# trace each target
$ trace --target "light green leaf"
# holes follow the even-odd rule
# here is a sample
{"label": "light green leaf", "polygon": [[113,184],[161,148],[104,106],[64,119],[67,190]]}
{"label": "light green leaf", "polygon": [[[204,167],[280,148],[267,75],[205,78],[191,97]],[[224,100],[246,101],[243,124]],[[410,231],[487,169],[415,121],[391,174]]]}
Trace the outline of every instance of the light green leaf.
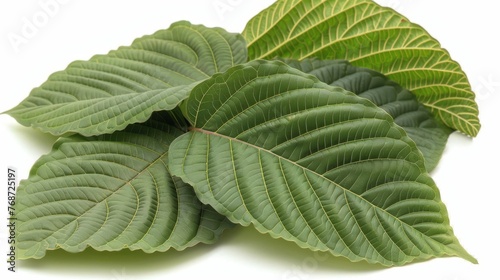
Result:
{"label": "light green leaf", "polygon": [[[14,108],[7,112],[20,123],[26,126],[31,126],[56,135],[68,133],[78,133],[88,136],[110,133],[121,129],[132,123],[146,121],[153,111],[172,110],[189,94],[189,88],[177,87],[190,85],[207,78],[218,72],[222,72],[235,65],[247,61],[245,42],[241,35],[229,33],[219,28],[209,28],[184,22],[176,22],[169,28],[135,40],[131,46],[119,48],[104,55],[96,55],[88,61],[77,61],[72,63],[63,71],[52,74],[46,82],[31,92],[29,96]],[[165,90],[176,86],[177,89]],[[172,112],[173,117],[179,114]]]}
{"label": "light green leaf", "polygon": [[48,250],[61,248],[70,252],[80,252],[89,246],[97,250],[115,251],[127,248],[131,250],[142,250],[146,252],[164,251],[172,248],[179,250],[192,246],[200,242],[211,243],[215,241],[224,229],[231,225],[229,221],[211,208],[200,203],[191,188],[180,180],[169,175],[167,163],[167,155],[169,143],[182,132],[165,125],[149,122],[145,124],[129,126],[126,130],[109,135],[87,138],[76,136],[60,139],[49,154],[41,157],[32,168],[29,179],[22,181],[17,194],[17,252],[20,259],[42,258]]}
{"label": "light green leaf", "polygon": [[311,0],[279,0],[248,22],[243,34],[248,43],[250,59],[282,57],[302,60],[308,57],[315,57],[321,59],[345,59],[356,65],[372,69],[380,72],[414,93],[420,102],[427,106],[445,125],[472,136],[476,136],[480,128],[477,105],[474,100],[475,96],[466,77],[459,64],[452,60],[448,52],[422,28],[391,9],[382,7],[370,0],[343,0],[333,1]]}
{"label": "light green leaf", "polygon": [[338,86],[357,95],[368,99],[386,111],[394,118],[394,122],[403,128],[411,139],[414,140],[419,150],[423,153],[428,173],[436,167],[442,155],[448,139],[448,137],[452,130],[437,122],[429,111],[422,105],[417,100],[413,94],[399,85],[378,72],[367,69],[354,66],[348,62],[343,60],[328,60],[306,59],[300,62],[296,60],[284,59],[283,61],[290,66],[315,76],[321,81],[333,86]]}
{"label": "light green leaf", "polygon": [[169,150],[169,164],[172,174],[193,186],[200,200],[235,222],[246,226],[252,224],[261,232],[292,241],[304,248],[329,252],[352,260],[389,265],[401,265],[413,260],[447,255],[458,256],[476,262],[460,245],[449,224],[448,215],[435,184],[426,172],[421,154],[402,128],[394,124],[392,117],[369,101],[337,87],[332,87],[320,82],[313,76],[307,75],[280,62],[253,61],[233,68],[223,74],[218,74],[196,86],[181,108],[192,125],[191,131],[175,139]]}

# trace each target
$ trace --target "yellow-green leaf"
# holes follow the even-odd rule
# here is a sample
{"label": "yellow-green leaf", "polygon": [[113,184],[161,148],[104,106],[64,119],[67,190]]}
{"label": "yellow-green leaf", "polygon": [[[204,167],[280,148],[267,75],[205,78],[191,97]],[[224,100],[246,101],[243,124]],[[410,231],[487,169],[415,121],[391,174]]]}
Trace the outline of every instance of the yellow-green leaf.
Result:
{"label": "yellow-green leaf", "polygon": [[248,42],[249,54],[250,59],[282,57],[302,60],[308,57],[315,57],[321,59],[345,59],[356,65],[379,71],[416,95],[419,101],[431,109],[434,115],[449,127],[475,137],[480,129],[477,104],[468,80],[458,63],[452,60],[448,52],[420,26],[411,22],[403,16],[389,8],[382,7],[370,0],[338,0],[334,1],[314,0],[279,0],[249,21],[242,34]]}

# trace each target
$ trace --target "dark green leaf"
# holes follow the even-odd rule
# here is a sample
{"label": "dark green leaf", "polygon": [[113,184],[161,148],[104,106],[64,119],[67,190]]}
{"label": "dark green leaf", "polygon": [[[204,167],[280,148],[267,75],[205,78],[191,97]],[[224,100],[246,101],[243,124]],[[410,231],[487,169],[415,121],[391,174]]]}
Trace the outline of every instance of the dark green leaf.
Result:
{"label": "dark green leaf", "polygon": [[364,68],[353,66],[349,62],[341,60],[328,60],[306,59],[299,62],[295,60],[285,59],[283,61],[289,65],[306,73],[314,75],[321,81],[333,86],[338,86],[357,95],[368,99],[391,115],[394,119],[395,123],[403,128],[411,139],[415,141],[419,150],[423,153],[427,170],[430,171],[436,167],[442,155],[447,142],[448,137],[452,130],[437,122],[426,108],[418,102],[416,98],[412,93],[390,80],[380,73]]}
{"label": "dark green leaf", "polygon": [[167,163],[167,153],[170,142],[182,133],[168,126],[156,123],[130,125],[126,130],[109,135],[87,138],[76,136],[60,139],[55,145],[52,152],[40,158],[32,169],[29,179],[22,181],[17,196],[17,235],[16,244],[18,257],[22,259],[43,257],[47,251],[61,248],[70,252],[80,252],[89,246],[99,251],[115,251],[124,249],[141,250],[146,252],[165,251],[171,248],[181,250],[199,243],[213,243],[225,228],[231,226],[230,222],[211,208],[200,203],[191,188],[180,180],[169,175]]}
{"label": "dark green leaf", "polygon": [[426,172],[421,154],[402,129],[394,123],[392,117],[369,101],[337,87],[333,87],[280,62],[256,61],[230,69],[225,74],[218,74],[194,88],[182,109],[192,126],[191,131],[175,139],[169,150],[169,164],[171,172],[193,186],[200,200],[235,222],[246,226],[252,224],[261,232],[292,241],[304,248],[325,251],[357,261],[363,260],[384,265],[401,265],[416,259],[427,259],[434,256],[454,255],[476,262],[460,245],[450,226],[447,212],[435,184]]}

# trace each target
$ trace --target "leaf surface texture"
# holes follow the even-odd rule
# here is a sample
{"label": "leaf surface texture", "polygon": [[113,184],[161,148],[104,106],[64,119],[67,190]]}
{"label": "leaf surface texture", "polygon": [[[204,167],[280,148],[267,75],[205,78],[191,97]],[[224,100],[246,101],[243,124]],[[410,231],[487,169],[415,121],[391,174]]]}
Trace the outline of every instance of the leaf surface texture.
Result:
{"label": "leaf surface texture", "polygon": [[400,265],[416,259],[425,259],[435,256],[453,255],[476,261],[459,244],[449,224],[448,215],[435,184],[426,172],[421,154],[402,129],[393,122],[392,117],[369,101],[337,87],[333,87],[280,62],[255,61],[231,69],[196,86],[181,108],[192,126],[191,131],[177,138],[170,147],[169,162],[172,174],[193,186],[199,198],[232,221],[246,226],[253,224],[259,231],[292,241],[304,248],[329,252],[356,261],[364,260],[385,265]]}
{"label": "leaf surface texture", "polygon": [[430,111],[421,104],[411,92],[403,88],[380,73],[369,69],[353,66],[349,62],[342,60],[328,60],[306,59],[300,62],[296,60],[287,59],[282,60],[289,65],[306,73],[314,75],[321,81],[333,86],[338,86],[359,96],[367,99],[383,109],[393,117],[395,123],[403,128],[411,139],[416,143],[419,150],[423,153],[426,167],[428,172],[432,171],[437,165],[444,151],[449,134],[453,131],[435,120]]}
{"label": "leaf surface texture", "polygon": [[322,59],[346,59],[355,65],[372,69],[382,73],[416,95],[419,101],[426,105],[436,117],[449,127],[458,130],[471,136],[476,136],[480,128],[477,105],[474,100],[475,96],[465,74],[458,63],[452,60],[448,52],[420,26],[412,23],[406,18],[389,8],[382,7],[370,0],[343,0],[333,1],[311,0],[279,0],[249,21],[242,34],[248,42],[249,59],[271,59],[277,57],[292,58],[300,60],[310,57]]}
{"label": "leaf surface texture", "polygon": [[[169,28],[135,40],[130,46],[120,48],[105,55],[97,55],[86,61],[74,61],[65,70],[53,74],[39,87],[33,89],[29,96],[17,106],[7,112],[24,126],[31,126],[55,135],[62,135],[66,133],[77,133],[87,136],[103,134],[123,129],[129,124],[146,121],[154,111],[167,110],[174,110],[179,103],[188,96],[190,88],[197,82],[207,78],[218,72],[222,72],[235,65],[247,61],[245,42],[241,35],[229,33],[220,28],[209,28],[183,21],[172,24]],[[180,114],[171,113],[173,118]]]}
{"label": "leaf surface texture", "polygon": [[53,151],[39,159],[34,166],[28,179],[21,182],[17,197],[18,210],[17,247],[19,258],[42,258],[48,250],[61,248],[70,252],[80,252],[89,246],[99,251],[115,251],[124,249],[141,250],[146,252],[165,251],[171,248],[181,250],[199,243],[213,243],[225,228],[230,227],[231,223],[223,216],[214,211],[210,206],[203,205],[196,197],[191,187],[169,174],[167,162],[169,143],[182,133],[172,127],[149,121],[147,124],[133,125],[122,131],[109,135],[86,138],[81,136],[62,137],[54,146]]}

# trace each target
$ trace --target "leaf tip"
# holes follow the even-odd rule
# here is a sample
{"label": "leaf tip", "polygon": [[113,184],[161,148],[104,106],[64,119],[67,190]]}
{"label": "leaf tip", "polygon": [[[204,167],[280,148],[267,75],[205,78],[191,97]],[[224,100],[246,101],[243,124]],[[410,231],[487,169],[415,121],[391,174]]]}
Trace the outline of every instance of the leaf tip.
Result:
{"label": "leaf tip", "polygon": [[463,248],[461,253],[460,251],[459,257],[463,258],[463,259],[468,261],[472,263],[473,264],[479,264],[478,260],[473,256],[470,254],[464,249]]}

